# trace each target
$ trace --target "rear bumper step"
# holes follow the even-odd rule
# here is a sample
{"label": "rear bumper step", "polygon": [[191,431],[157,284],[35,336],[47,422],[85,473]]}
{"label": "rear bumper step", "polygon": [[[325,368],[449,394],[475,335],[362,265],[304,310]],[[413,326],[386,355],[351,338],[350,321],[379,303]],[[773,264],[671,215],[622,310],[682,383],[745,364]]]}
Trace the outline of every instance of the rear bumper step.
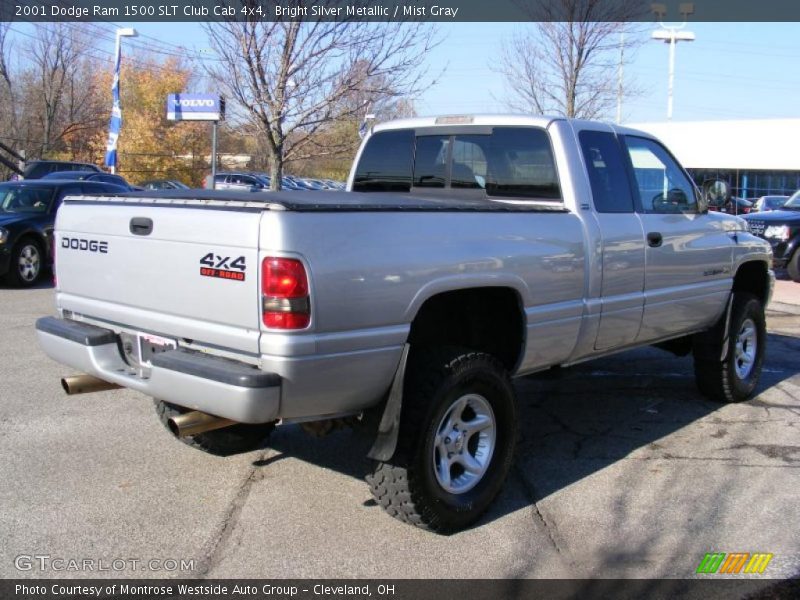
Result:
{"label": "rear bumper step", "polygon": [[277,374],[264,372],[245,363],[182,349],[171,350],[154,356],[149,378],[139,377],[135,370],[125,362],[119,348],[117,335],[111,330],[67,319],[44,317],[35,322],[40,344],[47,355],[56,361],[112,383],[127,387],[167,402],[243,423],[261,423],[276,420],[279,411],[282,379]]}

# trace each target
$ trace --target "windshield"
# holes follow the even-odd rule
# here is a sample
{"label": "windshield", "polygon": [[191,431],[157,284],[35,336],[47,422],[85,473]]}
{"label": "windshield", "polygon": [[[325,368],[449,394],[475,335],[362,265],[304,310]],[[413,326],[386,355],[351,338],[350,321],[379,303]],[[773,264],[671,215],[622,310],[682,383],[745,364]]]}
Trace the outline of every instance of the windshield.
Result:
{"label": "windshield", "polygon": [[5,213],[46,213],[49,208],[53,194],[53,188],[47,187],[0,187],[0,212]]}
{"label": "windshield", "polygon": [[787,197],[781,196],[777,196],[775,197],[766,197],[766,205],[768,208],[775,209],[782,207],[787,201]]}
{"label": "windshield", "polygon": [[800,209],[800,189],[793,194],[783,207],[783,208],[796,209]]}

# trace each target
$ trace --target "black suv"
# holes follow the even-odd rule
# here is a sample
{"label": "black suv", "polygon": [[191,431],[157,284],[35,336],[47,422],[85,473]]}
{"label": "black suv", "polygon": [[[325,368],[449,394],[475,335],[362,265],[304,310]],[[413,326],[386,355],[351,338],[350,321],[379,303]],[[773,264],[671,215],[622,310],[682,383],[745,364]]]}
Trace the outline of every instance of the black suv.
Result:
{"label": "black suv", "polygon": [[781,209],[768,212],[762,212],[750,214],[743,217],[748,223],[749,231],[754,234],[765,239],[771,244],[773,251],[773,265],[778,268],[786,267],[790,278],[796,282],[800,282],[800,190],[797,190]]}
{"label": "black suv", "polygon": [[50,173],[60,171],[86,171],[103,172],[96,165],[85,163],[67,161],[45,160],[37,160],[28,162],[23,172],[23,179],[39,179]]}
{"label": "black suv", "polygon": [[66,195],[125,193],[127,189],[109,183],[59,180],[25,180],[0,184],[0,277],[5,276],[11,284],[23,287],[34,285],[39,279],[45,266],[52,262],[52,240],[56,211]]}

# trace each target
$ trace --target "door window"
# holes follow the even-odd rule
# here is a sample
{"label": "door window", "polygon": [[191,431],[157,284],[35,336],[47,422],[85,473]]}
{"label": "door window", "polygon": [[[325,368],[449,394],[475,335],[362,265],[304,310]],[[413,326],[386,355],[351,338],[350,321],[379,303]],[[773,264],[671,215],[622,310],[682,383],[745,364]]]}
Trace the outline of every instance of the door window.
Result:
{"label": "door window", "polygon": [[670,213],[697,212],[697,199],[694,185],[678,164],[662,145],[650,139],[627,135],[625,139],[637,186],[642,210],[646,213]]}
{"label": "door window", "polygon": [[615,134],[607,132],[583,130],[579,134],[580,144],[590,181],[595,208],[599,213],[632,213],[634,209],[633,198],[627,168],[621,148]]}

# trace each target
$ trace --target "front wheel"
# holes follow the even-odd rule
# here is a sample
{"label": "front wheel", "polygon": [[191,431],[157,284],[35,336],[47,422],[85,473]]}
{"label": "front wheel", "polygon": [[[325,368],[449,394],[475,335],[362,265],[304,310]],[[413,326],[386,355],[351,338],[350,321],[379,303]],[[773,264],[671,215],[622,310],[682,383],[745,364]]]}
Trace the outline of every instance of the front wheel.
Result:
{"label": "front wheel", "polygon": [[10,269],[8,275],[10,282],[17,287],[28,287],[34,285],[39,280],[42,270],[44,254],[39,243],[32,239],[28,238],[20,241],[13,249],[11,255]]}
{"label": "front wheel", "polygon": [[[722,360],[717,359],[722,353],[724,341],[721,336],[711,348],[711,352],[701,355],[695,354],[695,374],[698,387],[702,393],[712,400],[723,402],[739,402],[747,399],[753,394],[759,380],[763,364],[767,337],[763,305],[757,297],[751,294],[735,292],[727,334],[728,341],[726,353]],[[721,332],[725,331],[723,327],[717,329]]]}
{"label": "front wheel", "polygon": [[787,271],[790,278],[795,282],[800,283],[800,248],[796,248],[792,256],[787,265]]}
{"label": "front wheel", "polygon": [[445,348],[433,350],[424,350],[412,355],[406,380],[397,451],[391,461],[378,463],[367,479],[374,497],[392,516],[416,526],[444,533],[461,529],[475,522],[489,506],[503,485],[512,461],[516,435],[516,411],[514,393],[507,373],[497,359],[485,353]]}

